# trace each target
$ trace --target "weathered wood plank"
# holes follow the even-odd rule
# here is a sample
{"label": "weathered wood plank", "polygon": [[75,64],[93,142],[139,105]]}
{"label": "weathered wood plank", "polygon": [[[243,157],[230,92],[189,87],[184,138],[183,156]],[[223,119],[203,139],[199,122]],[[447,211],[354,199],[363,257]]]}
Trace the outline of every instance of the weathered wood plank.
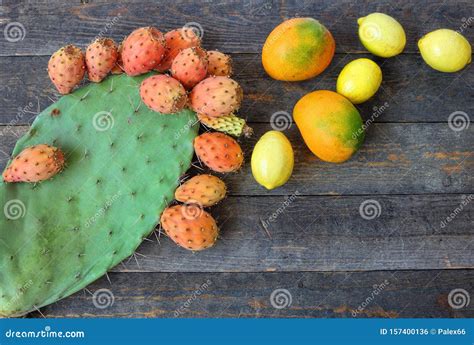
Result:
{"label": "weathered wood plank", "polygon": [[[266,131],[272,128],[267,124],[254,124],[255,134],[252,138],[241,142],[248,161],[239,173],[223,175],[232,195],[290,195],[297,191],[303,195],[394,194],[451,193],[474,193],[474,178],[472,174],[474,167],[474,155],[472,148],[474,143],[473,126],[459,132],[452,131],[447,124],[372,124],[368,129],[366,140],[360,151],[350,160],[342,164],[325,163],[316,158],[305,146],[295,125],[285,131],[294,148],[295,154],[295,167],[292,177],[287,184],[272,191],[268,191],[256,184],[252,176],[249,162],[255,141]],[[12,150],[16,138],[26,131],[27,127],[20,126],[12,127],[0,127],[0,167],[3,168]]]}
{"label": "weathered wood plank", "polygon": [[[83,46],[100,33],[119,39],[138,26],[155,25],[165,30],[195,21],[204,28],[204,44],[208,48],[234,53],[236,76],[247,94],[241,114],[255,124],[256,135],[243,143],[248,161],[255,139],[271,128],[268,123],[273,113],[280,111],[290,112],[297,98],[314,89],[334,89],[337,75],[345,63],[357,57],[369,57],[357,38],[356,18],[374,11],[387,12],[401,21],[407,31],[408,43],[405,54],[389,60],[377,59],[384,72],[384,85],[375,98],[360,107],[364,118],[370,119],[375,106],[389,105],[369,128],[367,140],[360,153],[343,165],[321,163],[306,149],[294,125],[285,132],[293,143],[296,154],[296,166],[293,178],[285,187],[269,192],[257,186],[251,176],[249,164],[238,174],[226,176],[231,196],[212,210],[221,227],[221,238],[215,248],[198,254],[184,251],[163,236],[157,244],[154,234],[139,247],[137,256],[116,267],[110,275],[112,286],[103,278],[88,287],[92,293],[101,288],[110,289],[115,297],[114,305],[106,309],[95,309],[90,293],[79,293],[42,310],[47,317],[85,317],[98,316],[133,317],[350,317],[355,313],[357,317],[474,317],[474,306],[459,310],[451,309],[446,297],[454,287],[473,291],[474,272],[463,268],[473,268],[473,210],[471,201],[474,185],[471,171],[474,167],[472,127],[460,132],[451,131],[447,124],[395,124],[391,122],[445,122],[450,113],[458,110],[471,114],[474,95],[471,91],[473,80],[472,67],[456,74],[441,74],[429,69],[416,54],[416,40],[425,33],[440,27],[459,28],[472,43],[474,31],[463,27],[463,19],[470,21],[474,4],[467,0],[448,2],[442,0],[414,2],[403,0],[394,5],[389,1],[257,1],[247,2],[231,1],[195,3],[184,1],[150,3],[145,1],[94,1],[87,4],[59,1],[17,3],[11,0],[4,0],[0,9],[0,28],[15,20],[25,27],[25,38],[19,42],[0,41],[0,123],[14,125],[0,127],[0,167],[3,168],[17,138],[25,132],[35,113],[49,104],[55,96],[45,70],[49,54],[68,41]],[[301,83],[284,83],[272,81],[262,70],[258,54],[268,32],[286,17],[315,16],[327,25],[335,36],[338,53],[329,69],[319,78]],[[292,296],[292,305],[283,309],[273,309],[269,297],[278,288],[288,289]],[[380,204],[380,215],[371,221],[362,217],[359,210],[366,200],[375,200],[376,211]],[[375,285],[384,287],[362,312],[355,312],[375,291]],[[348,272],[353,271],[411,269],[420,271]]]}
{"label": "weathered wood plank", "polygon": [[[430,69],[418,55],[405,55],[399,58],[387,60],[375,59],[383,67],[384,81],[381,88],[374,98],[358,107],[365,118],[372,118],[374,122],[446,122],[453,111],[463,111],[469,114],[474,110],[474,92],[467,92],[474,83],[474,74],[470,67],[463,71],[453,74],[443,74]],[[335,90],[337,76],[346,63],[360,56],[339,54],[335,58],[329,69],[319,77],[313,80],[297,83],[284,83],[270,79],[263,70],[258,54],[233,54],[236,74],[235,79],[240,82],[246,94],[240,114],[251,122],[269,122],[273,114],[280,112],[292,113],[293,107],[297,100],[310,91],[320,89]],[[48,56],[34,56],[30,57],[6,57],[0,58],[0,115],[0,124],[13,122],[17,125],[30,123],[34,116],[34,110],[46,108],[57,96],[46,72]],[[371,58],[365,54],[361,56]]]}
{"label": "weathered wood plank", "polygon": [[101,33],[120,40],[136,27],[154,25],[163,30],[167,30],[193,22],[198,23],[204,30],[204,38],[208,48],[217,48],[230,52],[258,53],[269,32],[284,19],[299,16],[311,16],[321,21],[331,30],[337,43],[337,52],[365,52],[357,36],[357,18],[376,11],[390,14],[397,18],[404,27],[408,38],[405,52],[417,52],[416,42],[424,34],[432,30],[443,27],[461,30],[472,43],[474,31],[461,27],[472,14],[473,6],[472,1],[464,0],[457,1],[427,0],[419,1],[401,0],[395,4],[388,0],[374,2],[370,1],[333,0],[315,1],[308,0],[276,1],[212,1],[195,3],[191,1],[158,2],[121,0],[112,2],[100,1],[54,1],[18,3],[14,0],[4,0],[1,9],[3,14],[1,23],[18,22],[24,26],[24,39],[19,42],[0,41],[0,55],[13,55],[50,54],[58,48],[68,42],[84,45]]}
{"label": "weathered wood plank", "polygon": [[[116,267],[114,271],[152,271],[156,272],[195,271],[223,272],[254,271],[316,271],[414,269],[466,268],[474,266],[473,238],[474,224],[472,194],[466,198],[460,195],[323,197],[304,197],[295,195],[288,197],[230,197],[211,211],[221,228],[220,240],[213,249],[197,253],[187,252],[163,236],[158,244],[156,236],[149,236],[155,243],[147,241],[137,250],[138,254]],[[374,219],[367,219],[370,209],[371,204]],[[445,219],[452,214],[458,214],[450,222]]]}
{"label": "weathered wood plank", "polygon": [[[399,124],[385,123],[368,126],[365,142],[359,151],[348,161],[342,164],[325,163],[312,154],[303,141],[295,124],[284,132],[291,142],[295,152],[295,166],[292,178],[283,187],[269,192],[256,185],[251,174],[250,163],[243,166],[242,173],[224,176],[238,195],[253,195],[257,193],[287,195],[292,194],[297,190],[303,194],[381,194],[448,193],[465,193],[474,191],[474,177],[471,172],[474,167],[474,154],[472,150],[474,139],[472,126],[460,132],[455,132],[446,124]],[[256,140],[272,127],[266,124],[254,124],[255,134],[250,140],[243,141],[243,147],[248,161]]]}
{"label": "weathered wood plank", "polygon": [[[41,309],[43,315],[47,317],[195,317],[302,317],[307,318],[326,317],[377,317],[381,318],[410,317],[439,318],[474,317],[474,307],[472,303],[462,309],[453,309],[448,302],[448,295],[452,290],[461,288],[469,292],[474,290],[474,270],[450,270],[444,271],[347,272],[335,273],[315,273],[305,272],[283,273],[227,273],[219,274],[201,273],[160,273],[110,274],[111,285],[104,277],[88,287],[89,292],[80,292],[66,299]],[[113,304],[103,309],[95,308],[92,294],[96,292],[99,297],[100,289],[108,289],[113,299]],[[289,305],[280,309],[273,308],[271,294],[278,289],[284,289],[288,291],[274,293],[281,297],[279,306]],[[40,313],[32,313],[29,317],[41,317]],[[106,299],[102,299],[102,306],[107,306]],[[108,292],[102,292],[103,297]]]}
{"label": "weathered wood plank", "polygon": [[287,198],[275,196],[259,197],[229,197],[211,210],[220,227],[220,238],[215,247],[202,252],[194,253],[180,248],[158,231],[139,247],[136,254],[116,267],[112,271],[131,272],[194,272],[317,271],[421,269],[466,268],[474,267],[474,195],[453,195],[449,194],[435,195],[394,196],[380,195],[350,196],[302,196],[295,194]]}

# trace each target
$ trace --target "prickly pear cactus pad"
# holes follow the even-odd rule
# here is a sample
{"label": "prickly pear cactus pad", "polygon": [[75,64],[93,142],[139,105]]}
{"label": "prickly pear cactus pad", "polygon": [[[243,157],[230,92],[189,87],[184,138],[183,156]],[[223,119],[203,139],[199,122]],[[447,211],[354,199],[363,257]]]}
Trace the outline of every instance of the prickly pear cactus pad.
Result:
{"label": "prickly pear cactus pad", "polygon": [[64,171],[50,179],[37,184],[19,183],[0,183],[0,205],[4,211],[0,213],[0,316],[18,316],[63,298],[79,290],[106,273],[111,268],[130,255],[159,222],[161,212],[172,199],[180,177],[189,167],[193,154],[193,140],[198,130],[195,113],[187,110],[169,116],[150,111],[142,102],[139,95],[140,82],[149,75],[129,77],[124,74],[107,78],[101,84],[90,84],[62,98],[39,115],[26,135],[19,140],[13,151],[14,157],[26,147],[42,143],[60,148],[65,153],[66,165]]}

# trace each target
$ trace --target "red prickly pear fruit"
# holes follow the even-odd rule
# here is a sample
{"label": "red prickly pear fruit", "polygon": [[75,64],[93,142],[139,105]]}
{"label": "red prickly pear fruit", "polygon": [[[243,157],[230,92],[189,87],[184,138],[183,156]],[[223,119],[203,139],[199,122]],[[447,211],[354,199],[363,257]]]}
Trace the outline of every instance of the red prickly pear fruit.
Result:
{"label": "red prickly pear fruit", "polygon": [[225,183],[219,178],[215,176],[207,174],[203,174],[192,177],[175,190],[175,199],[181,202],[188,203],[196,203],[205,207],[209,207],[215,205],[225,197],[227,189]]}
{"label": "red prickly pear fruit", "polygon": [[197,205],[189,204],[183,205],[176,205],[165,209],[161,216],[160,222],[167,235],[178,245],[188,250],[199,251],[213,246],[217,239],[218,235],[218,228],[216,222],[212,216]]}
{"label": "red prickly pear fruit", "polygon": [[135,30],[124,40],[123,44],[122,53],[123,67],[126,74],[130,76],[136,76],[151,71],[160,63],[164,56],[166,46],[163,34],[157,29],[153,27],[144,27]]}
{"label": "red prickly pear fruit", "polygon": [[178,55],[181,50],[188,48],[195,47],[199,47],[201,43],[200,37],[190,28],[185,27],[170,31],[165,34],[166,46],[166,52],[164,57],[160,64],[155,69],[161,72],[164,72],[170,69],[174,58]]}
{"label": "red prickly pear fruit", "polygon": [[178,54],[173,61],[171,68],[171,72],[172,76],[181,82],[187,89],[191,89],[193,87],[207,76],[208,61],[206,52],[202,49],[198,47],[193,47],[184,49],[180,52]]}
{"label": "red prickly pear fruit", "polygon": [[175,79],[167,75],[157,75],[147,78],[141,83],[140,90],[140,95],[142,100],[148,107],[154,111],[166,114],[170,114],[175,113],[183,109],[187,102],[187,96],[184,87]]}
{"label": "red prickly pear fruit", "polygon": [[115,75],[124,73],[123,69],[122,50],[122,43],[120,43],[118,47],[118,52],[116,64],[114,66],[111,71],[111,73]]}
{"label": "red prickly pear fruit", "polygon": [[5,182],[37,182],[49,179],[55,175],[63,169],[65,161],[63,152],[58,148],[44,144],[40,144],[26,148],[12,160],[11,164],[6,168],[2,175]]}
{"label": "red prickly pear fruit", "polygon": [[194,87],[190,95],[190,102],[193,110],[198,113],[213,117],[225,116],[237,111],[240,106],[243,96],[243,91],[237,82],[227,77],[219,76],[216,77],[212,76],[203,80]]}
{"label": "red prickly pear fruit", "polygon": [[197,157],[207,166],[214,171],[222,173],[233,172],[237,171],[242,166],[244,158],[242,150],[239,144],[231,137],[222,133],[216,132],[209,132],[200,135],[194,139],[194,147]]}
{"label": "red prickly pear fruit", "polygon": [[73,45],[68,45],[61,48],[52,55],[48,63],[48,73],[50,78],[58,91],[62,94],[69,94],[82,80],[85,73],[85,62],[84,55],[81,50],[81,49]]}
{"label": "red prickly pear fruit", "polygon": [[232,74],[232,61],[230,56],[218,51],[207,51],[208,65],[208,76],[225,76],[230,77]]}
{"label": "red prickly pear fruit", "polygon": [[98,38],[87,47],[85,57],[89,80],[93,82],[101,82],[115,66],[118,58],[118,49],[116,44],[111,38]]}

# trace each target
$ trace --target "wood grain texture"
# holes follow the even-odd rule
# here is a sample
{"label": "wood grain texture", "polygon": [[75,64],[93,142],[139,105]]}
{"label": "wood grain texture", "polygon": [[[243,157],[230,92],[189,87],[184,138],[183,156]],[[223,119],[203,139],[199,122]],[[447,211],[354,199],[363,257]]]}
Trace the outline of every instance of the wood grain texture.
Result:
{"label": "wood grain texture", "polygon": [[[302,196],[296,195],[288,197],[229,197],[211,210],[220,228],[220,238],[212,249],[194,253],[180,248],[158,231],[148,237],[137,250],[136,254],[114,268],[114,272],[228,272],[345,271],[389,270],[406,269],[446,269],[469,268],[474,266],[474,243],[472,239],[474,224],[474,195],[442,195],[393,196],[377,195],[334,197]],[[372,211],[366,207],[367,202],[374,205]],[[450,215],[453,219],[448,221]]]}
{"label": "wood grain texture", "polygon": [[[392,183],[402,171],[402,166],[395,166],[401,159],[393,159],[392,174],[386,172],[376,173],[380,167],[367,168],[367,163],[356,162],[361,178],[355,179],[341,173],[342,168],[338,166],[332,171],[327,171],[314,160],[306,167],[315,172],[302,183],[304,174],[296,169],[293,179],[300,182],[295,182],[281,191],[270,193],[258,188],[247,171],[226,179],[232,196],[211,210],[221,227],[221,239],[212,250],[194,254],[178,248],[166,238],[162,238],[160,246],[153,235],[138,250],[139,254],[116,267],[115,271],[151,271],[155,272],[192,271],[283,271],[302,270],[307,271],[460,268],[474,266],[472,237],[474,228],[473,205],[470,201],[474,189],[472,183],[472,156],[469,165],[460,165],[460,170],[443,180],[457,185],[462,194],[456,195],[443,194],[435,195],[367,195],[368,189],[380,194],[384,187],[396,186]],[[430,154],[419,152],[420,157],[433,157],[433,161],[424,162],[411,174],[406,176],[409,186],[402,178],[397,191],[403,193],[413,193],[413,179],[434,183],[436,174],[429,167],[440,168],[437,156],[449,163],[452,155],[459,154],[462,150],[436,151]],[[301,187],[311,184],[319,188],[319,184],[329,183],[333,174],[332,187],[351,186],[344,194],[352,194],[356,191],[366,195],[341,196],[304,196],[312,193],[314,189]],[[26,128],[14,126],[8,134],[3,127],[1,152],[10,151],[16,139]],[[360,205],[367,200],[375,200],[380,206],[380,215],[372,220],[361,218]],[[408,138],[415,137],[408,129],[399,129],[398,133],[404,133]],[[457,215],[453,220],[441,225],[454,211]],[[430,138],[443,131],[438,128],[429,132]],[[271,239],[261,224],[266,223]],[[308,158],[302,158],[299,165],[303,165]],[[289,197],[274,195],[281,192]],[[450,187],[442,184],[444,192]],[[421,147],[410,149],[416,153]]]}
{"label": "wood grain texture", "polygon": [[[333,197],[231,197],[211,211],[216,218],[221,229],[220,239],[212,250],[195,253],[184,251],[163,235],[159,244],[153,235],[138,248],[138,254],[116,267],[114,271],[195,272],[314,271],[424,269],[439,269],[468,268],[474,266],[473,219],[474,208],[472,204],[460,206],[465,198],[460,195],[432,195],[428,196],[379,196]],[[368,199],[370,204],[380,205],[371,220],[362,218],[360,208]],[[463,210],[449,223],[446,219],[457,208]]]}
{"label": "wood grain texture", "polygon": [[[243,140],[242,145],[247,161],[243,168],[237,173],[223,175],[232,195],[260,195],[264,196],[277,195],[290,195],[297,191],[303,195],[394,194],[451,193],[474,193],[474,178],[471,172],[474,168],[474,154],[472,150],[474,143],[473,126],[459,132],[452,131],[447,124],[372,124],[368,130],[365,143],[357,154],[350,160],[342,164],[323,163],[307,149],[295,125],[285,131],[293,146],[295,153],[295,166],[293,174],[288,184],[269,192],[254,181],[249,163],[253,146],[258,138],[266,131],[272,128],[267,124],[254,124],[255,135],[249,140]],[[0,127],[0,135],[3,139],[0,144],[0,168],[4,167],[13,147],[16,138],[26,132],[27,127],[22,126]]]}
{"label": "wood grain texture", "polygon": [[[397,1],[396,5],[389,0],[377,1],[326,0],[322,1],[301,0],[281,1],[260,0],[254,1],[209,1],[196,3],[192,1],[174,1],[172,5],[164,1],[132,1],[124,0],[109,2],[101,0],[82,3],[78,0],[72,1],[56,0],[52,1],[20,3],[15,0],[4,0],[1,8],[3,12],[2,23],[21,22],[25,29],[25,38],[20,42],[0,41],[0,55],[48,55],[73,38],[75,44],[85,45],[100,33],[108,35],[120,40],[136,27],[152,25],[159,27],[163,31],[182,26],[191,22],[197,22],[204,30],[204,38],[210,48],[218,48],[227,52],[259,53],[266,37],[271,30],[285,19],[300,16],[314,17],[326,25],[333,34],[337,43],[337,52],[344,53],[366,51],[359,41],[357,34],[357,18],[361,17],[373,12],[383,12],[394,16],[403,26],[407,35],[406,53],[417,52],[416,42],[424,34],[440,27],[458,30],[463,24],[463,19],[469,18],[473,11],[473,2],[468,0],[453,1],[433,0],[415,1],[405,0]],[[472,43],[474,35],[474,31],[464,29],[465,34]]]}
{"label": "wood grain texture", "polygon": [[[311,153],[304,143],[296,126],[292,126],[284,132],[292,144],[295,154],[295,166],[292,177],[283,187],[270,191],[256,185],[251,174],[250,164],[245,165],[240,174],[229,175],[224,178],[238,195],[252,195],[261,193],[267,195],[289,195],[298,190],[301,194],[308,195],[387,194],[452,193],[474,192],[474,177],[471,172],[474,167],[474,154],[472,150],[474,139],[472,126],[463,131],[455,132],[446,124],[399,124],[385,123],[372,125],[368,127],[365,141],[360,150],[348,161],[342,164],[324,163]],[[249,162],[252,150],[257,139],[272,127],[267,124],[254,124],[255,135],[241,144]]]}
{"label": "wood grain texture", "polygon": [[[364,118],[369,119],[376,123],[391,122],[447,122],[449,115],[455,111],[463,111],[469,114],[474,111],[474,93],[469,91],[474,83],[474,74],[471,67],[454,74],[436,72],[428,67],[418,55],[404,55],[395,59],[377,59],[367,54],[359,55],[336,55],[330,67],[320,76],[309,81],[294,83],[276,81],[267,76],[263,69],[259,54],[233,54],[235,79],[242,85],[245,95],[240,115],[251,122],[269,122],[274,114],[278,112],[292,113],[293,107],[297,100],[310,91],[321,89],[335,90],[337,77],[344,65],[358,57],[372,58],[380,64],[383,70],[384,78],[382,86],[374,97],[369,101],[357,106]],[[43,109],[59,97],[48,77],[46,69],[49,56],[30,56],[28,57],[4,57],[0,58],[0,116],[0,123],[27,124],[31,122],[37,109]]]}
{"label": "wood grain texture", "polygon": [[[384,318],[407,317],[424,318],[441,317],[474,317],[474,307],[472,303],[467,307],[456,310],[450,307],[447,296],[452,289],[460,288],[470,291],[474,288],[474,270],[452,270],[450,271],[418,271],[315,273],[305,272],[281,273],[231,273],[218,274],[202,273],[109,274],[111,283],[104,278],[90,285],[87,292],[83,291],[47,307],[41,309],[44,316],[49,317],[207,317],[322,317],[326,318],[343,317],[373,317]],[[94,308],[93,294],[100,289],[108,289],[114,295],[114,303],[106,309]],[[270,296],[277,289],[286,289],[291,296],[291,304],[279,310],[272,306]],[[32,313],[30,317],[40,317],[39,313]]]}
{"label": "wood grain texture", "polygon": [[[137,253],[109,273],[111,284],[103,277],[83,291],[41,310],[48,317],[354,317],[474,317],[474,304],[459,310],[452,309],[447,302],[447,293],[456,288],[474,291],[473,205],[474,181],[473,125],[456,133],[447,124],[448,116],[455,111],[463,111],[472,117],[474,100],[472,65],[456,74],[443,74],[430,69],[419,56],[416,42],[424,34],[437,28],[460,30],[470,42],[474,42],[474,31],[466,23],[471,22],[474,3],[468,0],[378,1],[327,0],[253,1],[172,1],[116,0],[18,2],[14,0],[3,0],[0,6],[0,27],[5,35],[7,23],[19,22],[24,29],[21,41],[0,39],[0,170],[4,167],[17,139],[26,132],[35,115],[58,97],[45,72],[49,55],[68,42],[84,47],[98,35],[110,36],[119,41],[138,26],[155,25],[164,31],[189,24],[203,27],[204,47],[232,53],[236,77],[246,93],[240,115],[248,119],[255,131],[253,138],[242,142],[248,164],[237,174],[223,176],[230,189],[230,196],[211,210],[221,228],[221,238],[213,249],[195,254],[179,248],[166,237],[153,234],[138,248]],[[375,98],[358,107],[364,119],[371,121],[363,148],[349,161],[340,165],[323,163],[311,154],[304,144],[294,123],[285,131],[295,150],[295,172],[287,185],[274,191],[266,191],[253,180],[249,164],[252,147],[261,135],[272,128],[272,115],[280,111],[291,114],[294,103],[306,93],[318,89],[334,90],[338,73],[347,62],[360,57],[373,58],[382,68],[385,80]],[[336,54],[329,68],[318,78],[298,83],[285,83],[272,80],[263,71],[259,53],[268,33],[285,19],[296,16],[313,16],[331,29],[337,44]],[[407,47],[401,55],[391,59],[380,59],[368,54],[357,37],[357,18],[376,11],[388,13],[401,22],[407,34]],[[112,290],[115,304],[105,309],[95,309],[91,294],[102,288]],[[271,292],[282,287],[291,293],[292,305],[283,309],[274,309],[270,302]],[[374,219],[362,218],[360,208],[368,199],[381,210]],[[381,283],[387,285],[361,312],[355,312]]]}

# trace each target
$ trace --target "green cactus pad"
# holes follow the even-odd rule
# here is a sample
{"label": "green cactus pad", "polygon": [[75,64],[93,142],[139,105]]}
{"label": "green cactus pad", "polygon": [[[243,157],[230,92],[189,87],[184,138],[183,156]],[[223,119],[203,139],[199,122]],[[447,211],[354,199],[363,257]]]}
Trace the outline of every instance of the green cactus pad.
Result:
{"label": "green cactus pad", "polygon": [[37,184],[18,183],[0,184],[0,205],[3,211],[0,215],[0,316],[19,316],[72,294],[100,277],[124,259],[133,254],[137,247],[159,222],[160,214],[173,198],[180,176],[189,168],[193,154],[193,140],[198,130],[195,113],[187,110],[171,115],[163,115],[150,110],[140,101],[139,84],[147,76],[133,77],[121,75],[110,77],[99,84],[90,84],[60,99],[39,115],[26,135],[19,140],[13,151],[14,157],[26,147],[41,143],[57,146],[66,154],[66,169],[51,179]]}

